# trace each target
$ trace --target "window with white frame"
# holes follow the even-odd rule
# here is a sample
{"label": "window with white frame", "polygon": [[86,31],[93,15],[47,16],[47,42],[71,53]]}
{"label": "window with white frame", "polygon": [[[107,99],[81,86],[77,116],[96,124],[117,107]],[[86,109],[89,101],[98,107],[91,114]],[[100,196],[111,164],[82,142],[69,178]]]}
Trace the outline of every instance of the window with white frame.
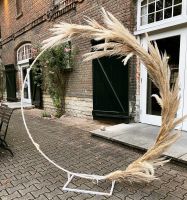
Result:
{"label": "window with white frame", "polygon": [[182,0],[141,0],[140,7],[140,26],[141,26],[149,24],[160,21],[178,16],[182,14]]}
{"label": "window with white frame", "polygon": [[64,8],[72,3],[73,3],[74,0],[55,0],[53,1],[54,5],[58,5],[59,6],[59,10],[60,9]]}
{"label": "window with white frame", "polygon": [[30,59],[31,57],[32,59],[32,45],[30,44],[25,44],[21,46],[17,51],[17,62],[18,62]]}
{"label": "window with white frame", "polygon": [[54,5],[56,5],[61,4],[59,3],[63,0],[55,0],[53,1]]}

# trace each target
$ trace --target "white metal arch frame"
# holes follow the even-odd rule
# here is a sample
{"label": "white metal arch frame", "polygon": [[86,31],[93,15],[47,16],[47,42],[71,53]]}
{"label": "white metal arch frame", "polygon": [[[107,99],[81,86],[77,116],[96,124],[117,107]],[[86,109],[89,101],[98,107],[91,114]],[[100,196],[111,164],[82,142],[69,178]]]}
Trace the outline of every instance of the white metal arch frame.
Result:
{"label": "white metal arch frame", "polygon": [[21,97],[21,111],[24,125],[27,133],[31,141],[40,154],[48,161],[52,164],[59,169],[63,171],[68,174],[67,175],[68,180],[65,184],[63,188],[64,191],[69,191],[83,193],[98,195],[112,196],[110,195],[112,195],[115,184],[115,181],[112,181],[112,183],[110,191],[108,193],[95,191],[85,190],[68,188],[69,183],[71,182],[74,177],[77,177],[92,180],[97,182],[97,183],[102,180],[106,180],[106,176],[93,175],[87,174],[75,173],[68,170],[60,166],[52,160],[40,149],[40,145],[39,144],[35,142],[27,125],[25,117],[23,105],[24,95],[24,87],[26,83],[26,81],[29,76],[30,71],[33,67],[36,62],[39,58],[48,48],[47,48],[40,52],[40,53],[35,59],[29,68],[26,75],[22,86]]}
{"label": "white metal arch frame", "polygon": [[[179,95],[179,89],[178,80],[176,83],[174,88],[170,88],[170,72],[167,60],[167,55],[161,56],[158,47],[154,47],[148,40],[150,52],[147,52],[122,24],[109,12],[106,12],[102,7],[104,21],[106,25],[106,28],[100,25],[97,21],[87,18],[88,25],[81,25],[71,24],[63,22],[53,27],[53,36],[44,41],[43,51],[38,55],[33,63],[30,67],[26,77],[29,75],[29,72],[36,61],[47,49],[61,43],[69,41],[73,36],[86,35],[92,35],[96,40],[100,40],[104,38],[110,41],[105,44],[94,47],[98,50],[107,50],[102,52],[101,51],[88,53],[85,60],[88,60],[108,55],[122,55],[127,56],[124,61],[124,64],[133,54],[138,55],[147,68],[149,73],[160,91],[160,97],[157,95],[153,95],[162,108],[162,114],[163,118],[161,127],[155,143],[148,150],[143,156],[139,158],[132,163],[124,170],[118,170],[105,176],[90,175],[86,174],[75,173],[65,169],[57,164],[52,160],[41,150],[39,145],[33,140],[26,123],[23,108],[23,104],[21,104],[22,114],[25,127],[32,142],[41,155],[45,157],[53,165],[67,173],[68,177],[68,181],[63,188],[65,190],[92,194],[111,195],[113,191],[115,183],[115,180],[121,181],[128,178],[130,181],[143,182],[141,181],[149,182],[156,179],[155,172],[155,168],[162,165],[170,161],[161,156],[181,135],[177,132],[173,132],[171,131],[187,117],[185,116],[176,120],[175,114],[179,106],[180,100]],[[67,188],[68,185],[75,176],[98,181],[101,180],[113,180],[110,192],[108,193],[75,189]],[[111,42],[116,40],[120,43]],[[23,92],[24,88],[22,88],[22,98],[23,96]],[[23,86],[26,80],[25,78]]]}

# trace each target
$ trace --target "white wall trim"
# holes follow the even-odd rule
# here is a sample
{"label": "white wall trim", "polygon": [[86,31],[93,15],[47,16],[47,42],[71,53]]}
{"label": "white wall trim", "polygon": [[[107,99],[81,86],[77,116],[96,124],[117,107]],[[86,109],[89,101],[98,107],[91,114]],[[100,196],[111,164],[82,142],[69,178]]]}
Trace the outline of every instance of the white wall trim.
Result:
{"label": "white wall trim", "polygon": [[143,27],[140,29],[136,29],[138,30],[134,32],[134,35],[139,35],[141,34],[155,31],[164,29],[168,28],[167,29],[172,27],[175,26],[183,25],[187,25],[187,16],[184,17],[182,16],[179,17],[174,19],[173,17],[169,22],[167,21],[162,21],[162,23],[156,24],[155,23],[151,26]]}

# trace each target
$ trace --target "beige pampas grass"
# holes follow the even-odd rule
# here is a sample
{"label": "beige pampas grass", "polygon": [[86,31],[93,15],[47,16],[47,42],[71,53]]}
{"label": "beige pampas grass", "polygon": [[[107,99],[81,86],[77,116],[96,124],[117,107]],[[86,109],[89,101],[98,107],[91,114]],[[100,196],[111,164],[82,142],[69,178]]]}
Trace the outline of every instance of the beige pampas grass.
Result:
{"label": "beige pampas grass", "polygon": [[102,11],[104,26],[100,25],[99,23],[92,19],[87,18],[86,21],[88,25],[82,25],[70,24],[63,22],[59,24],[55,25],[53,29],[51,29],[53,36],[44,42],[44,48],[48,48],[67,41],[75,37],[84,36],[97,40],[102,40],[103,38],[106,42],[104,44],[100,44],[93,47],[96,51],[85,54],[83,59],[89,60],[106,56],[117,55],[122,57],[126,57],[123,62],[127,63],[128,59],[133,55],[137,55],[146,67],[149,75],[153,82],[159,88],[159,95],[153,93],[153,96],[161,107],[162,123],[158,136],[153,146],[142,156],[131,164],[124,170],[120,170],[106,175],[106,179],[122,181],[126,180],[140,182],[144,181],[149,182],[156,179],[155,174],[155,168],[164,164],[169,161],[161,155],[178,139],[180,135],[177,131],[173,131],[174,128],[183,121],[185,117],[178,119],[174,119],[178,109],[180,100],[179,97],[179,92],[178,79],[172,87],[170,85],[170,69],[168,65],[168,59],[166,53],[162,55],[160,53],[156,43],[152,45],[147,36],[148,47],[148,51],[143,48],[132,34],[110,13],[102,9]]}

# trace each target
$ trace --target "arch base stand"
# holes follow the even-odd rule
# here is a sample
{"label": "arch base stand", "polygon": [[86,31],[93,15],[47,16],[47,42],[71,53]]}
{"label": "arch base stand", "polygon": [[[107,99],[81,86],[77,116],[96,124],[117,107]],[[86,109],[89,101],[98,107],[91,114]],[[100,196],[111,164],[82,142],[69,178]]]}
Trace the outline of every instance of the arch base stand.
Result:
{"label": "arch base stand", "polygon": [[94,195],[111,196],[113,193],[114,188],[115,184],[115,181],[112,181],[112,184],[109,192],[108,193],[96,191],[86,190],[81,189],[69,188],[68,185],[70,184],[74,177],[82,178],[91,180],[99,182],[99,180],[103,180],[103,177],[101,176],[90,175],[84,174],[73,174],[67,173],[68,177],[68,181],[65,184],[63,188],[63,191],[67,191],[72,192],[88,194]]}

